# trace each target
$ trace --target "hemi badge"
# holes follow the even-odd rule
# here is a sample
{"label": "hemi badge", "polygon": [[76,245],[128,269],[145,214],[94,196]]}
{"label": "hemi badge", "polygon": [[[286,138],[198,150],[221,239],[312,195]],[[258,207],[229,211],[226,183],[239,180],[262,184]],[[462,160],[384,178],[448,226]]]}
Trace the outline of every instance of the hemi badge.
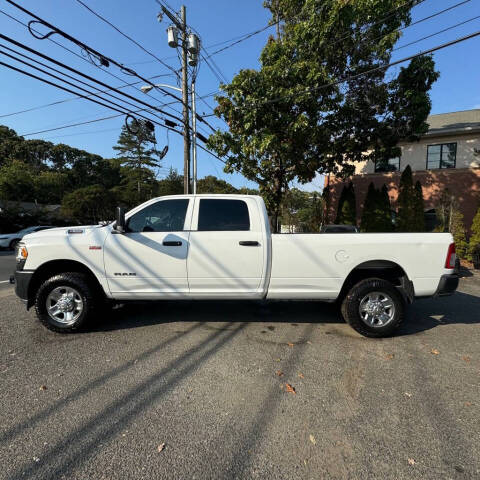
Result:
{"label": "hemi badge", "polygon": [[102,247],[100,246],[89,246],[89,250],[101,250]]}

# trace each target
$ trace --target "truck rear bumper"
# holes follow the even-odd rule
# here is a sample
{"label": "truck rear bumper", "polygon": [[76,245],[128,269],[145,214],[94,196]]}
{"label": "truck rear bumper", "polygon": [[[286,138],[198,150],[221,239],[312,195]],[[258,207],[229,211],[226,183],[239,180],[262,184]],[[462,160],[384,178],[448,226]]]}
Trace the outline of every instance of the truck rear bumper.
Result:
{"label": "truck rear bumper", "polygon": [[453,274],[442,275],[439,282],[435,296],[445,296],[452,295],[456,290],[458,286],[459,282],[459,275],[455,273]]}

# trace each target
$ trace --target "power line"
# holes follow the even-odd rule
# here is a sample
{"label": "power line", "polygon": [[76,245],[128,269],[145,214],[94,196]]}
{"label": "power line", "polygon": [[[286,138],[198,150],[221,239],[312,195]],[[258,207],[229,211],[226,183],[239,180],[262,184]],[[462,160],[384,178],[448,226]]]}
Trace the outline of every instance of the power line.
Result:
{"label": "power line", "polygon": [[[125,86],[129,85],[124,79],[113,73],[107,70],[105,70],[95,63],[92,63],[91,61],[51,38],[49,37],[46,39],[48,40],[57,46],[61,48],[87,63],[94,66],[103,72],[112,77],[122,82]],[[16,18],[2,10],[0,10],[0,14],[1,13],[12,20],[30,30],[40,35],[39,31]],[[160,102],[162,102],[152,95],[148,95],[152,98]]]}
{"label": "power line", "polygon": [[[373,42],[380,40],[393,33],[402,31],[413,26],[424,22],[436,17],[470,2],[472,0],[464,0],[460,2],[444,9],[435,13],[422,18],[413,22],[408,25],[399,28],[392,31],[388,33],[368,40],[368,41]],[[364,43],[365,42],[360,42],[360,45]]]}
{"label": "power line", "polygon": [[23,134],[19,135],[23,137],[41,134],[73,127],[90,124],[121,117],[124,114],[118,114],[109,116],[98,118],[92,120],[65,125],[39,131]]}
{"label": "power line", "polygon": [[165,111],[157,107],[151,105],[139,99],[119,90],[119,89],[111,86],[101,81],[79,71],[42,53],[23,44],[15,40],[0,33],[0,38],[7,41],[44,59],[49,61],[54,64],[79,75],[110,90],[120,94],[134,101],[157,111],[178,121],[183,122],[180,118]]}
{"label": "power line", "polygon": [[[248,34],[247,34],[243,36],[239,39],[235,41],[234,41],[228,45],[215,51],[208,55],[208,59],[209,58],[235,46],[240,43],[241,43],[258,34],[261,33],[271,27],[276,25],[279,22],[275,22]],[[213,45],[209,47],[209,48],[228,42],[228,41],[224,42],[221,42],[218,44]]]}
{"label": "power line", "polygon": [[87,5],[81,0],[75,0],[80,4],[98,18],[110,26],[123,36],[140,48],[143,51],[152,57],[162,65],[169,69],[179,77],[178,72],[172,67],[166,63],[161,59],[141,45],[141,44],[131,37],[122,31],[112,23]]}
{"label": "power line", "polygon": [[[75,0],[89,11],[98,18],[110,26],[117,31],[121,35],[126,38],[152,57],[161,64],[169,69],[180,79],[178,72],[176,70],[154,54],[142,46],[141,44],[131,37],[123,32],[117,27],[112,23],[101,15],[96,12],[81,0]],[[156,88],[161,91],[165,94],[174,98],[181,102],[183,101],[178,97],[169,91],[160,87]]]}
{"label": "power line", "polygon": [[[14,60],[52,77],[84,92],[88,94],[87,98],[90,99],[94,96],[104,101],[109,101],[111,104],[121,108],[126,108],[126,107],[110,100],[107,100],[97,93],[92,92],[50,72],[27,62],[15,56],[0,50],[0,53]],[[99,93],[103,93],[98,88],[72,76],[32,58],[6,46],[0,44],[0,47],[5,48],[14,53],[30,60],[60,74],[64,77],[66,77],[87,86],[91,88],[95,88]],[[130,102],[110,93],[106,93],[110,96],[127,104],[136,108],[138,106]],[[154,113],[157,118],[164,119],[155,114]]]}
{"label": "power line", "polygon": [[443,29],[432,34],[428,35],[416,40],[400,46],[393,49],[392,51],[396,51],[407,47],[420,42],[429,38],[431,38],[447,31],[451,30],[460,26],[468,23],[480,18],[480,15],[475,17],[468,19],[464,21]]}
{"label": "power line", "polygon": [[93,99],[79,93],[40,77],[36,75],[20,69],[11,65],[7,64],[3,62],[0,62],[0,65],[18,72],[25,75],[43,82],[55,87],[71,93],[75,94],[85,99],[115,111],[119,112],[123,115],[127,115],[132,112],[127,111],[123,111],[116,108]]}
{"label": "power line", "polygon": [[[45,104],[6,114],[0,115],[0,118],[3,118],[12,116],[37,110],[45,108],[56,105],[61,104],[80,99],[81,97],[75,96],[77,97],[71,97],[64,99]],[[132,83],[116,87],[119,89],[125,88],[131,86],[141,83],[142,81],[132,82]],[[162,77],[169,74],[165,74],[161,75],[157,75],[149,78],[152,79]],[[110,90],[104,90],[100,93],[105,93]],[[169,105],[166,104],[162,106]]]}
{"label": "power line", "polygon": [[[86,52],[87,56],[92,59],[92,63],[96,64],[93,60],[94,57],[101,65],[108,67],[110,63],[116,65],[124,73],[134,76],[153,86],[151,82],[130,68],[107,56],[101,53],[60,29],[56,27],[30,11],[10,0],[5,0],[9,3],[25,13],[36,19],[36,22],[34,21],[29,22],[28,27],[29,30],[32,35],[39,39],[49,38],[53,34],[59,34],[79,47]],[[32,23],[40,23],[52,30],[48,33],[42,36],[37,37],[32,33],[31,26]],[[170,67],[169,67],[173,71],[177,72]]]}

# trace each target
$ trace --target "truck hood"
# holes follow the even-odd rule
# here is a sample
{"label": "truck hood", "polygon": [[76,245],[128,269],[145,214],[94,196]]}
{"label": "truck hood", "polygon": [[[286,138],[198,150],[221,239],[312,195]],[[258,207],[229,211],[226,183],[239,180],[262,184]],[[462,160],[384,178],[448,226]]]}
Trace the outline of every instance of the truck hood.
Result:
{"label": "truck hood", "polygon": [[109,226],[97,225],[91,225],[87,226],[81,226],[63,227],[53,228],[32,233],[25,235],[22,240],[24,241],[37,240],[44,238],[61,237],[76,237],[87,236],[99,231],[101,229],[109,228]]}

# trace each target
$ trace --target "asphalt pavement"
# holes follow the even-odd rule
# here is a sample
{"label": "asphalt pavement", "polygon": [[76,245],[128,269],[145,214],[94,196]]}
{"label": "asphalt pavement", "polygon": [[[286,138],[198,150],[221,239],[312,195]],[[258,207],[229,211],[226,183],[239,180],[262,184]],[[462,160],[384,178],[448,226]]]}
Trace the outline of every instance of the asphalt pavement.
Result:
{"label": "asphalt pavement", "polygon": [[10,276],[14,273],[15,267],[15,256],[14,252],[8,251],[0,251],[0,291],[5,290],[10,288],[9,280]]}
{"label": "asphalt pavement", "polygon": [[265,305],[246,302],[226,302],[131,304],[114,310],[84,333],[61,335],[45,330],[14,296],[11,287],[0,292],[0,479],[337,479],[480,479],[480,276],[462,278],[460,292],[452,297],[419,301],[410,307],[407,321],[395,338],[377,340],[360,337],[341,320],[334,306],[316,303],[282,302]]}

